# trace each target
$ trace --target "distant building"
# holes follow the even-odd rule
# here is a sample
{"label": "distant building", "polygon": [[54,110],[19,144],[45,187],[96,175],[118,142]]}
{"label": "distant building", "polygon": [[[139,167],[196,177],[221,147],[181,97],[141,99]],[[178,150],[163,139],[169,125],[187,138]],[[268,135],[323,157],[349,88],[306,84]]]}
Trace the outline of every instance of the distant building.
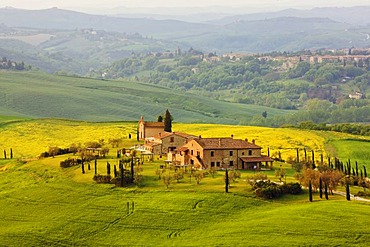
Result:
{"label": "distant building", "polygon": [[144,139],[149,137],[153,137],[164,131],[164,122],[145,122],[143,117],[142,115],[138,123],[139,127],[138,131],[139,133],[139,139],[144,140]]}
{"label": "distant building", "polygon": [[185,166],[190,166],[201,169],[204,169],[212,167],[220,168],[251,169],[257,170],[263,167],[273,167],[273,159],[267,156],[261,155],[261,147],[256,145],[254,141],[248,143],[248,140],[244,140],[229,138],[203,138],[199,137],[190,140],[185,144],[173,152],[169,152],[167,159],[176,165]]}
{"label": "distant building", "polygon": [[175,132],[160,132],[159,134],[153,137],[146,138],[144,146],[146,150],[152,153],[160,155],[173,151],[180,147],[186,143],[191,139],[195,138],[196,137],[185,133]]}
{"label": "distant building", "polygon": [[359,92],[355,92],[354,94],[349,94],[349,98],[352,99],[360,99],[364,98],[364,95],[363,94]]}

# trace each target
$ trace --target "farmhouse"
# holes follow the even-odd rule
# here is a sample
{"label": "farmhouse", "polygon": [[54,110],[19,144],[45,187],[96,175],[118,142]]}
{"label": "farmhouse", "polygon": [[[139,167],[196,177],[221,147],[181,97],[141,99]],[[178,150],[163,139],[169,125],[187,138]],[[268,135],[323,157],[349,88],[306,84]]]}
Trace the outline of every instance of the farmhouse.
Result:
{"label": "farmhouse", "polygon": [[188,142],[188,140],[195,138],[196,137],[185,133],[175,132],[161,132],[159,133],[153,137],[145,138],[145,142],[144,146],[146,150],[151,152],[152,153],[162,155],[175,150],[183,145]]}
{"label": "farmhouse", "polygon": [[261,153],[261,147],[256,145],[254,139],[251,143],[246,140],[234,139],[233,137],[229,138],[203,138],[201,136],[190,140],[180,148],[168,154],[168,159],[176,165],[185,166],[189,165],[196,168],[203,169],[212,167],[221,168],[248,169],[260,169],[263,167],[272,167],[273,163],[273,159],[267,156],[263,156]]}
{"label": "farmhouse", "polygon": [[152,137],[155,136],[164,131],[164,122],[145,122],[143,117],[142,115],[138,123],[139,125],[139,130],[138,128],[139,135],[139,139],[143,140],[148,137]]}

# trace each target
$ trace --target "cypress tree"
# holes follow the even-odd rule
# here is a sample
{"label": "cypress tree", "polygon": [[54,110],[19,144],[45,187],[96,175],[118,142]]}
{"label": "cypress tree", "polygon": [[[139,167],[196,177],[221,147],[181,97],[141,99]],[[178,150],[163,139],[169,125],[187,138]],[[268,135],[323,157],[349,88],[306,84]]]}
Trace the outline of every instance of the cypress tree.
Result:
{"label": "cypress tree", "polygon": [[305,161],[307,161],[307,152],[305,147],[304,150]]}
{"label": "cypress tree", "polygon": [[298,164],[299,160],[299,150],[297,147],[296,152],[296,161]]}
{"label": "cypress tree", "polygon": [[323,192],[322,189],[322,179],[320,176],[319,181],[319,193],[321,199],[322,197]]}
{"label": "cypress tree", "polygon": [[226,169],[225,178],[225,192],[228,193],[229,186],[229,182],[228,169]]}
{"label": "cypress tree", "polygon": [[94,162],[94,172],[96,176],[97,174],[97,159],[95,159]]}
{"label": "cypress tree", "polygon": [[309,180],[308,188],[309,186],[308,190],[309,188],[309,201],[312,202],[313,201],[312,194],[312,187],[311,180]]}
{"label": "cypress tree", "polygon": [[82,174],[86,174],[85,173],[84,163],[82,161],[81,166],[82,170]]}
{"label": "cypress tree", "polygon": [[137,128],[136,134],[136,138],[138,142],[140,140],[139,135],[139,128]]}
{"label": "cypress tree", "polygon": [[327,183],[324,183],[324,187],[325,199],[328,200],[328,188]]}
{"label": "cypress tree", "polygon": [[10,159],[13,159],[13,151],[11,147],[10,152]]}
{"label": "cypress tree", "polygon": [[107,162],[107,175],[110,175],[111,171],[111,167],[109,162]]}
{"label": "cypress tree", "polygon": [[346,198],[349,202],[350,200],[350,193],[349,182],[347,182],[346,185]]}
{"label": "cypress tree", "polygon": [[315,163],[315,157],[314,150],[312,150],[312,169],[315,169],[316,168]]}
{"label": "cypress tree", "polygon": [[121,162],[119,166],[120,172],[120,186],[123,187],[124,185],[124,174],[123,165]]}
{"label": "cypress tree", "polygon": [[4,159],[7,159],[6,149],[5,151],[4,149]]}
{"label": "cypress tree", "polygon": [[133,182],[134,179],[134,157],[132,157],[131,162],[131,178]]}
{"label": "cypress tree", "polygon": [[331,162],[331,160],[329,156],[328,159],[328,165],[332,170],[333,168]]}
{"label": "cypress tree", "polygon": [[168,108],[165,113],[164,122],[164,131],[168,132],[172,132],[172,117],[169,111],[168,112]]}
{"label": "cypress tree", "polygon": [[88,169],[90,172],[91,169],[90,162],[88,162]]}
{"label": "cypress tree", "polygon": [[356,169],[352,168],[352,175],[355,176],[356,176],[355,170]]}
{"label": "cypress tree", "polygon": [[364,171],[360,170],[361,178],[363,178],[363,172]]}
{"label": "cypress tree", "polygon": [[363,166],[364,170],[364,177],[366,178],[367,177],[367,173],[366,168],[367,167]]}
{"label": "cypress tree", "polygon": [[116,179],[117,175],[117,169],[115,164],[114,166],[114,176]]}
{"label": "cypress tree", "polygon": [[270,156],[270,148],[268,146],[268,156]]}
{"label": "cypress tree", "polygon": [[356,175],[358,178],[359,174],[358,169],[358,165],[357,161],[355,162],[356,166]]}

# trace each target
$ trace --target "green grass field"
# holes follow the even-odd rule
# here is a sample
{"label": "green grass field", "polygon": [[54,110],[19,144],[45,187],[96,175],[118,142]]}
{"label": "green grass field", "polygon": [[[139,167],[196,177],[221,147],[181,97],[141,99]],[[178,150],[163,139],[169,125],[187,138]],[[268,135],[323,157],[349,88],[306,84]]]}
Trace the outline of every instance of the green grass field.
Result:
{"label": "green grass field", "polygon": [[[132,186],[125,188],[117,188],[112,185],[96,184],[92,179],[95,171],[88,170],[82,175],[80,166],[63,169],[59,167],[59,162],[70,156],[64,155],[40,160],[29,159],[27,163],[18,158],[11,160],[0,160],[0,246],[201,246],[368,246],[370,235],[368,228],[370,221],[370,203],[356,201],[346,201],[344,197],[337,195],[331,196],[328,201],[319,198],[318,194],[314,194],[314,203],[309,203],[307,193],[297,196],[286,196],[272,201],[256,199],[246,181],[253,171],[242,171],[241,179],[231,183],[230,193],[224,193],[224,172],[220,171],[214,178],[209,175],[198,184],[187,174],[179,183],[175,182],[167,188],[154,172],[163,162],[164,158],[155,157],[154,162],[144,162],[143,169],[144,180],[141,186]],[[3,116],[0,120],[0,149],[9,148],[4,145],[16,145],[25,152],[23,157],[33,157],[44,151],[51,144],[66,146],[75,142],[95,141],[102,138],[123,137],[125,147],[131,147],[135,141],[126,137],[135,130],[136,123],[93,123],[53,119],[25,120]],[[345,150],[356,150],[357,159],[366,161],[367,148],[359,149],[365,142],[349,141],[352,136],[327,132],[304,131],[300,130],[202,124],[174,124],[174,130],[205,136],[227,136],[231,133],[237,138],[254,138],[264,148],[268,147],[288,146],[283,155],[287,157],[296,151],[288,148],[304,143],[307,148],[318,149],[324,148],[329,141],[332,147],[338,147],[338,152],[345,156]],[[108,157],[98,161],[98,174],[106,174],[106,162],[117,165],[114,149]],[[289,164],[275,163],[277,167],[281,166],[287,170],[287,182],[293,182],[292,171]],[[265,171],[271,181],[278,181],[273,171]]]}
{"label": "green grass field", "polygon": [[197,122],[238,124],[256,116],[261,116],[262,112],[267,111],[270,117],[290,112],[271,108],[251,105],[228,103],[201,96],[169,89],[157,86],[131,81],[109,81],[75,77],[57,76],[35,71],[27,72],[18,72],[0,71],[0,115],[40,118],[50,117],[57,118],[75,119],[87,121],[137,121],[143,114],[147,120],[155,121],[159,115],[164,114],[165,110],[169,109],[176,122]]}
{"label": "green grass field", "polygon": [[[43,246],[47,245],[62,246],[214,246],[222,245],[229,246],[316,246],[320,245],[331,246],[365,246],[370,240],[368,229],[370,218],[369,204],[354,201],[348,202],[341,196],[331,196],[329,201],[321,200],[316,194],[314,203],[309,203],[306,194],[299,196],[286,196],[276,201],[265,201],[254,198],[249,187],[242,179],[238,183],[233,183],[228,194],[223,193],[223,174],[218,174],[216,178],[206,177],[198,186],[186,176],[182,182],[171,185],[168,190],[155,176],[154,170],[162,161],[144,164],[144,183],[143,187],[115,188],[110,185],[95,184],[92,180],[93,170],[82,175],[79,167],[62,170],[57,163],[66,157],[58,157],[23,164],[15,163],[1,166],[0,181],[0,244],[6,246]],[[98,168],[101,173],[105,173],[104,165],[106,161],[99,161]],[[243,173],[242,178],[248,174]]]}

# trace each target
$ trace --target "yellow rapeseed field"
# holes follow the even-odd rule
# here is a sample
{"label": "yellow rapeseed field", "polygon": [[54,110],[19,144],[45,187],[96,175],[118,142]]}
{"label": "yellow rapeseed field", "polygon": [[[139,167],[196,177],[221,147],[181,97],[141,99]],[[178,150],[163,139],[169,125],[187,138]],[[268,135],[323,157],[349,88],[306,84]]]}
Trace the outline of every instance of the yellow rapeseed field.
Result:
{"label": "yellow rapeseed field", "polygon": [[247,139],[251,142],[254,138],[256,144],[262,147],[263,154],[267,154],[269,147],[270,151],[270,155],[277,155],[279,151],[283,159],[289,158],[289,156],[295,158],[297,147],[300,151],[300,156],[304,157],[304,148],[306,148],[308,156],[311,156],[311,150],[315,150],[315,159],[319,159],[321,152],[326,158],[325,146],[326,138],[320,133],[321,132],[286,128],[272,128],[252,126],[215,125],[211,124],[175,124],[173,128],[177,131],[193,134],[198,136],[200,135],[205,138],[210,137],[230,137],[232,134],[235,139]]}
{"label": "yellow rapeseed field", "polygon": [[[97,141],[104,139],[106,143],[111,139],[116,138],[126,139],[126,145],[131,145],[136,139],[136,123],[92,123],[72,121],[42,119],[9,124],[1,128],[0,129],[0,150],[7,150],[8,156],[12,147],[15,158],[29,158],[38,156],[43,152],[48,151],[49,147],[56,146],[63,148],[67,148],[72,144],[82,144],[92,141]],[[128,140],[129,132],[132,136],[132,140]],[[1,151],[0,153],[0,157],[4,157]]]}
{"label": "yellow rapeseed field", "polygon": [[[92,141],[97,141],[104,139],[107,144],[109,139],[118,138],[124,139],[124,146],[129,147],[136,143],[136,134],[137,122],[131,122],[90,123],[86,122],[52,119],[40,119],[6,124],[0,128],[0,150],[7,150],[7,155],[12,147],[15,158],[27,158],[36,157],[43,152],[48,151],[49,147],[56,146],[63,148],[67,148],[72,144],[82,144]],[[326,159],[327,140],[336,134],[329,135],[325,132],[309,131],[296,129],[282,128],[273,128],[249,126],[218,125],[214,124],[193,124],[173,123],[173,131],[182,132],[204,137],[229,137],[232,135],[238,139],[247,139],[250,141],[255,140],[257,145],[261,146],[264,154],[266,154],[270,148],[270,155],[275,156],[280,152],[282,159],[295,158],[297,147],[300,151],[300,156],[303,157],[305,147],[310,158],[311,156],[311,150],[315,150],[315,157],[317,161],[322,153]],[[132,139],[128,139],[129,134],[131,134]],[[2,151],[0,157],[3,157]]]}

